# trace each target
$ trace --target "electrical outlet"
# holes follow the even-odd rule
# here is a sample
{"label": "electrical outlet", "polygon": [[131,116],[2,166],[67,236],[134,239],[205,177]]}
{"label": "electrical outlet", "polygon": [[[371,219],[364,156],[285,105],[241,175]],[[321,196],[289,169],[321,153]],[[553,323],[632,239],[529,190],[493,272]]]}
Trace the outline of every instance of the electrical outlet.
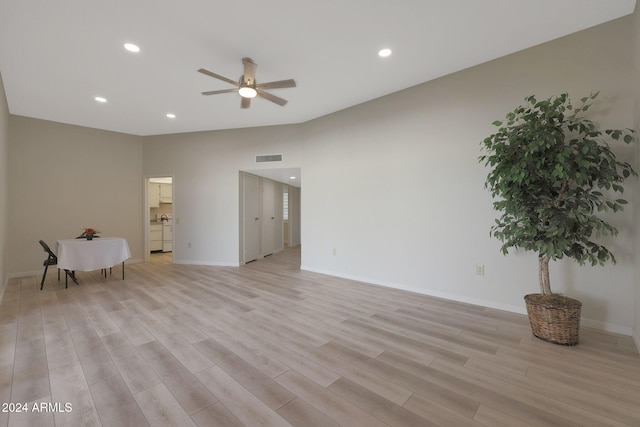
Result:
{"label": "electrical outlet", "polygon": [[484,275],[484,265],[482,264],[477,264],[476,267],[476,275]]}

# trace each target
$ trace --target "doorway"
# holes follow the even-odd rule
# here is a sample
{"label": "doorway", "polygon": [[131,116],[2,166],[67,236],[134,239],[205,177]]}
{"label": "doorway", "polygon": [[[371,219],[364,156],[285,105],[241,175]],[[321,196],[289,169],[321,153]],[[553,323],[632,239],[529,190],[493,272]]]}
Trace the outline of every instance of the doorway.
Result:
{"label": "doorway", "polygon": [[174,194],[173,177],[169,176],[163,176],[161,177],[152,177],[147,179],[147,212],[148,222],[146,259],[151,261],[151,257],[154,262],[173,262],[173,208]]}
{"label": "doorway", "polygon": [[[300,188],[271,178],[283,175],[283,170],[276,169],[247,172],[239,171],[240,187],[240,204],[239,261],[241,265],[266,257],[283,250],[287,246],[295,246],[300,244]],[[285,176],[291,180],[295,177],[300,183],[300,169],[295,170],[295,176],[291,168],[286,170]]]}

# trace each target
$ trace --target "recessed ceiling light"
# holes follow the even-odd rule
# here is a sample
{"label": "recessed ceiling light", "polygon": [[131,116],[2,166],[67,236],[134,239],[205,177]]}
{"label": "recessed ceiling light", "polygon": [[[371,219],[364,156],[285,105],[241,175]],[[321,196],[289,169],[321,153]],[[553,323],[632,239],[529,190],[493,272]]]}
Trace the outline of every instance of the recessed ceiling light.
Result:
{"label": "recessed ceiling light", "polygon": [[392,52],[391,49],[387,48],[382,48],[378,53],[379,56],[382,57],[386,57],[390,56]]}
{"label": "recessed ceiling light", "polygon": [[94,97],[95,101],[102,103],[106,103],[107,101],[107,99],[103,97],[99,96]]}
{"label": "recessed ceiling light", "polygon": [[168,113],[167,112],[166,117],[172,119],[176,118],[176,115],[172,113]]}
{"label": "recessed ceiling light", "polygon": [[132,52],[136,53],[140,51],[140,47],[132,43],[125,43],[124,46],[125,49],[131,52]]}
{"label": "recessed ceiling light", "polygon": [[290,178],[291,180],[295,180],[297,178],[295,176],[291,176]]}

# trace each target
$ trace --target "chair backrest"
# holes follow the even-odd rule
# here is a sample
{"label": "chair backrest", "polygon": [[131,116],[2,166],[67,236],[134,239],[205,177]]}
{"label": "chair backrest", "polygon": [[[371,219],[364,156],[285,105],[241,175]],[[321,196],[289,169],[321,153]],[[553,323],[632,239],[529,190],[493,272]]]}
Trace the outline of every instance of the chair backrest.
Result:
{"label": "chair backrest", "polygon": [[57,261],[57,256],[53,253],[49,247],[43,240],[39,240],[40,245],[42,246],[45,252],[47,252],[50,261],[58,262]]}

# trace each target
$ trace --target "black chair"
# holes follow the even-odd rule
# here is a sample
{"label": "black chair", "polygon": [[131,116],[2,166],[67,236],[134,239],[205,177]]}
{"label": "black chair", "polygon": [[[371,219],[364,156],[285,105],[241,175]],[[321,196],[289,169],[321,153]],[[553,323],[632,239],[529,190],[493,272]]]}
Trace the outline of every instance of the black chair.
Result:
{"label": "black chair", "polygon": [[[53,265],[57,265],[57,257],[51,250],[47,244],[42,240],[38,241],[48,255],[48,257],[43,263],[44,267],[45,267],[41,284],[40,290],[42,290],[48,269],[48,267]],[[73,271],[65,269],[65,288],[69,287],[68,286],[68,278],[70,277],[74,283],[78,284],[77,280]],[[58,282],[60,279],[60,270],[58,267]]]}

